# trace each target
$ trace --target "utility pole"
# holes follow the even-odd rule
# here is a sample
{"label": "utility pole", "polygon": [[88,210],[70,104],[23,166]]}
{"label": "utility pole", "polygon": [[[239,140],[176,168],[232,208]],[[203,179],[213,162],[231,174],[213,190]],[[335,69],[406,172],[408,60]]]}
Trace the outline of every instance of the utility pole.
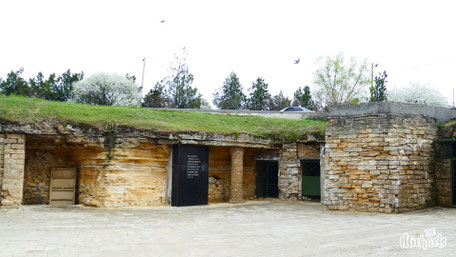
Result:
{"label": "utility pole", "polygon": [[143,61],[143,70],[142,75],[141,88],[141,92],[144,86],[144,77],[145,71],[146,57],[144,57],[142,61]]}
{"label": "utility pole", "polygon": [[374,63],[372,63],[371,66],[371,88],[374,88]]}

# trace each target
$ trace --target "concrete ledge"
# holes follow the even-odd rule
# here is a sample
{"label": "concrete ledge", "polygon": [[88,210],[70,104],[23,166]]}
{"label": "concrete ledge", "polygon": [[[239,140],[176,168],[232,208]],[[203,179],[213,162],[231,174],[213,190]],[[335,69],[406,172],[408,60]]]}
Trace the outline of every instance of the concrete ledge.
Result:
{"label": "concrete ledge", "polygon": [[444,107],[436,107],[419,104],[410,104],[394,102],[374,102],[370,103],[365,103],[354,105],[349,104],[335,105],[330,107],[327,117],[363,116],[367,115],[390,114],[395,114],[415,116],[423,116],[435,118],[440,123],[456,118],[456,110]]}
{"label": "concrete ledge", "polygon": [[195,112],[199,112],[217,114],[233,115],[250,116],[257,116],[271,118],[280,118],[295,119],[318,118],[324,118],[324,114],[319,112],[289,112],[271,111],[249,110],[238,110],[226,109],[222,110],[214,109],[189,109],[167,108],[149,108],[147,109],[169,110],[178,111]]}

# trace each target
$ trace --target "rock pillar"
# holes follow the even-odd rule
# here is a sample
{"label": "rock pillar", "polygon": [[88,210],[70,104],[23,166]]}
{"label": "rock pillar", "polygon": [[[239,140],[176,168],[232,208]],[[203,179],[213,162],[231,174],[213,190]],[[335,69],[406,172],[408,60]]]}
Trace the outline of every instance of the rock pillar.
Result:
{"label": "rock pillar", "polygon": [[18,206],[22,204],[23,196],[24,173],[25,159],[25,136],[18,134],[3,134],[1,140],[0,147],[3,148],[3,182],[1,188],[0,194],[1,206]]}
{"label": "rock pillar", "polygon": [[244,148],[235,147],[231,149],[231,175],[230,198],[230,203],[243,203],[243,162]]}

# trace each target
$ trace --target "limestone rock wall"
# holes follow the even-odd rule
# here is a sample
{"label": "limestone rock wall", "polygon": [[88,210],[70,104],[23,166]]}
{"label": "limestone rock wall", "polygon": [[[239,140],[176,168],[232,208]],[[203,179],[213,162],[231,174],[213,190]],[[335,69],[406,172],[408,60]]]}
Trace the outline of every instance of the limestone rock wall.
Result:
{"label": "limestone rock wall", "polygon": [[415,116],[384,114],[350,117],[334,117],[328,119],[326,128],[325,163],[325,199],[324,204],[330,209],[381,212],[403,212],[422,208],[434,204],[434,194],[432,186],[434,175],[431,168],[431,164],[433,157],[433,142],[436,137],[437,127],[435,119],[421,116]]}
{"label": "limestone rock wall", "polygon": [[22,204],[23,196],[24,171],[25,155],[25,136],[21,134],[3,133],[5,134],[0,134],[0,196],[0,205],[7,206],[18,206]]}
{"label": "limestone rock wall", "polygon": [[[116,144],[111,154],[105,151],[101,152],[81,152],[76,154],[75,157],[79,162],[80,177],[79,184],[79,201],[88,206],[109,207],[144,206],[162,205],[166,203],[166,196],[168,176],[167,171],[168,158],[171,148],[167,145],[159,145],[135,142],[129,140]],[[108,160],[108,155],[112,156],[112,160]]]}
{"label": "limestone rock wall", "polygon": [[[104,207],[145,206],[166,204],[166,197],[168,178],[167,168],[171,145],[159,145],[125,140],[121,143],[117,143],[112,154],[112,158],[108,163],[106,151],[82,150],[75,151],[73,158],[78,162],[80,174],[79,201],[86,205]],[[210,146],[209,151],[209,202],[228,201],[230,189],[231,156],[229,147],[222,147]],[[256,162],[252,157],[266,150],[246,148],[244,155],[243,198],[254,197],[256,184],[255,171]]]}
{"label": "limestone rock wall", "polygon": [[320,145],[317,143],[290,143],[288,144],[283,144],[279,152],[279,198],[284,199],[301,199],[302,195],[302,179],[301,164],[300,160],[305,159],[319,159],[320,155]]}

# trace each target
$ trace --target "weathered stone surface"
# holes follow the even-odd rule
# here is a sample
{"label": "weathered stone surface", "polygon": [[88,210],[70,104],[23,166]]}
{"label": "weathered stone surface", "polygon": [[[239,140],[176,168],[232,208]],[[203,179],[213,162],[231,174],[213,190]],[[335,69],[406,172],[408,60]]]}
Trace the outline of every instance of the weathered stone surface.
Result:
{"label": "weathered stone surface", "polygon": [[26,155],[25,167],[24,200],[24,204],[49,204],[49,196],[51,169],[55,167],[68,167],[72,165],[71,160],[64,160],[54,155],[47,151],[41,151],[29,150]]}
{"label": "weathered stone surface", "polygon": [[223,180],[219,179],[215,177],[209,177],[208,186],[208,197],[211,202],[222,202],[224,199],[224,194],[225,196],[224,189]]}
{"label": "weathered stone surface", "polygon": [[328,119],[326,128],[325,181],[325,192],[326,198],[324,203],[329,209],[377,212],[403,212],[423,208],[434,204],[434,194],[432,186],[434,174],[431,169],[431,160],[433,156],[433,143],[437,133],[437,126],[434,118],[418,116],[380,114],[354,117],[335,117]]}
{"label": "weathered stone surface", "polygon": [[[157,145],[144,139],[116,139],[116,143],[109,155],[102,142],[97,143],[82,140],[68,139],[63,140],[53,137],[29,136],[27,141],[26,190],[26,203],[46,204],[48,195],[48,171],[52,167],[75,167],[79,170],[78,188],[78,197],[79,203],[89,206],[108,207],[141,206],[147,206],[167,204],[165,196],[166,196],[168,176],[167,169],[170,145]],[[215,179],[215,183],[209,185],[209,202],[228,201],[230,189],[231,156],[229,147],[210,146],[209,151],[209,177]],[[271,151],[267,149],[248,148],[244,150],[243,171],[243,198],[250,198],[255,196],[255,162],[254,157]],[[108,160],[108,155],[113,158]]]}
{"label": "weathered stone surface", "polygon": [[142,144],[142,145],[130,148],[126,145],[118,145],[113,149],[111,161],[107,159],[108,152],[98,152],[82,151],[74,154],[74,158],[78,161],[80,170],[79,195],[79,201],[87,205],[105,207],[146,206],[165,204],[168,178],[166,167],[168,163],[168,158],[170,149],[169,146],[163,145]]}
{"label": "weathered stone surface", "polygon": [[231,150],[231,177],[230,182],[231,180],[230,187],[230,203],[241,203],[244,201],[243,196],[243,166],[244,152],[244,148],[237,147],[233,147]]}
{"label": "weathered stone surface", "polygon": [[286,199],[301,199],[302,195],[302,190],[301,186],[302,182],[301,167],[301,159],[320,159],[320,145],[317,143],[301,143],[297,142],[295,143],[283,144],[279,152],[279,180],[278,184],[279,188],[279,198]]}
{"label": "weathered stone surface", "polygon": [[452,160],[448,159],[437,159],[435,165],[436,169],[435,173],[436,181],[436,189],[437,205],[445,207],[452,207],[451,196],[451,190],[452,192],[451,185],[451,164]]}
{"label": "weathered stone surface", "polygon": [[[209,146],[209,177],[213,177],[222,181],[223,189],[223,201],[225,202],[229,201],[230,194],[231,176],[231,155],[229,147],[223,147]],[[253,157],[266,154],[271,150],[252,148],[244,148],[243,169],[243,198],[246,199],[255,197],[256,183],[255,171],[256,161]],[[209,190],[209,202],[218,202],[218,198],[214,198]]]}
{"label": "weathered stone surface", "polygon": [[0,180],[0,205],[7,206],[18,206],[22,204],[23,198],[24,170],[25,156],[24,152],[25,136],[22,134],[16,134],[6,133],[1,136],[0,145],[0,152],[2,156],[0,162],[2,167],[0,174],[1,179]]}
{"label": "weathered stone surface", "polygon": [[[269,149],[277,147],[272,140],[243,133],[233,133],[229,134],[225,133],[197,132],[160,132],[144,129],[138,129],[121,125],[113,126],[111,133],[121,140],[130,138],[148,140],[146,141],[155,140],[157,144],[201,144],[211,146],[224,146],[245,147],[264,148]],[[83,140],[97,142],[103,141],[106,136],[107,132],[103,129],[83,124],[67,124],[64,126],[57,121],[50,120],[44,123],[26,123],[14,122],[1,120],[0,133],[28,134],[33,135],[44,135],[65,136],[65,138],[72,138],[75,140]],[[314,140],[313,136],[309,135],[309,141]]]}

